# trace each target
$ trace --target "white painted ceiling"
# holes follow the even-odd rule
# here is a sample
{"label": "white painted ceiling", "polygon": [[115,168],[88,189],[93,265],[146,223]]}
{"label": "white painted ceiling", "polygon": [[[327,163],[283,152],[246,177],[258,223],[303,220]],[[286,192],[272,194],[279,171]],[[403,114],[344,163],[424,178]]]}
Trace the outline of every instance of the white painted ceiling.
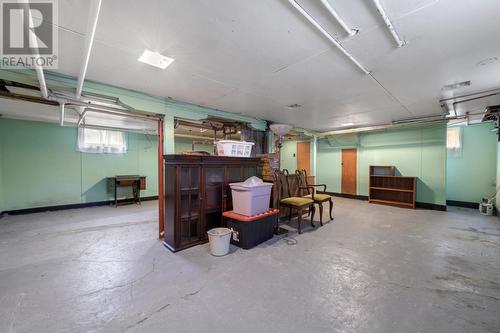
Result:
{"label": "white painted ceiling", "polygon": [[[153,0],[147,1],[125,0],[103,0],[88,70],[87,79],[210,107],[315,130],[332,130],[350,122],[357,126],[379,124],[418,116],[442,114],[438,99],[469,92],[500,87],[500,60],[485,66],[477,65],[484,59],[500,56],[500,0],[381,0],[399,34],[409,43],[398,49],[371,0],[328,0],[349,26],[360,30],[358,35],[348,38],[318,0],[301,0],[297,1],[329,32],[337,36],[347,50],[372,73],[373,77],[364,74],[333,46],[285,0]],[[87,26],[89,1],[59,0],[59,72],[78,77]],[[164,71],[138,62],[138,58],[146,48],[174,58],[175,62]],[[443,91],[441,86],[471,79],[472,86],[452,91]],[[303,107],[291,110],[286,106],[296,103]]]}

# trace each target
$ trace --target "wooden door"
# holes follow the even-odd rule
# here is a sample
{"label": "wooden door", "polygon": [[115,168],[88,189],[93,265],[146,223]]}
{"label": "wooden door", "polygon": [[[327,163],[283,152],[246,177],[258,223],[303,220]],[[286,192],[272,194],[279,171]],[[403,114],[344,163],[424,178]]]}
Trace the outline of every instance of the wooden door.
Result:
{"label": "wooden door", "polygon": [[[297,145],[297,169],[300,170],[306,170],[307,174],[309,175],[311,174],[310,169],[310,143],[308,142],[298,142]],[[290,172],[294,172],[296,170],[289,170]]]}
{"label": "wooden door", "polygon": [[342,149],[342,181],[341,185],[342,189],[341,188],[342,193],[356,195],[357,193],[356,189],[357,187],[357,149]]}

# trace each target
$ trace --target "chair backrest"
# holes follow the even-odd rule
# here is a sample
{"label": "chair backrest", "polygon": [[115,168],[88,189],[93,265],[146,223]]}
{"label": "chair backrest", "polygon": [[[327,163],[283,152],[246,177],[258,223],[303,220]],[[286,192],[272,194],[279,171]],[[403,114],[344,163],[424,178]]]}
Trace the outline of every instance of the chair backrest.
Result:
{"label": "chair backrest", "polygon": [[278,195],[279,193],[279,200],[281,200],[289,197],[301,195],[298,191],[299,183],[295,174],[290,175],[287,169],[282,170],[276,170],[274,175],[275,181],[279,188]]}
{"label": "chair backrest", "polygon": [[298,186],[306,189],[301,190],[300,192],[303,192],[301,193],[303,196],[305,191],[306,193],[307,194],[312,194],[312,190],[313,191],[311,188],[306,188],[307,186],[308,186],[307,179],[307,171],[304,169],[300,170],[296,170],[295,172],[297,177],[298,182]]}

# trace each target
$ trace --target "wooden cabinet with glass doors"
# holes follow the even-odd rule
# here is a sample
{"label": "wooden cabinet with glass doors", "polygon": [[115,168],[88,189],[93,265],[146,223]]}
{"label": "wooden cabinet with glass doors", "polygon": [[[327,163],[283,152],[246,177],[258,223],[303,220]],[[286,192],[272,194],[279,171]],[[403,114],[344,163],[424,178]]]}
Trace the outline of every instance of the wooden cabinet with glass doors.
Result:
{"label": "wooden cabinet with glass doors", "polygon": [[207,241],[206,231],[212,228],[222,226],[222,212],[232,209],[232,203],[230,183],[243,181],[252,176],[260,176],[262,172],[261,160],[257,158],[245,158],[210,156],[168,155],[164,155],[165,169],[165,199],[164,203],[165,209],[165,236],[164,243],[166,247],[175,252]]}

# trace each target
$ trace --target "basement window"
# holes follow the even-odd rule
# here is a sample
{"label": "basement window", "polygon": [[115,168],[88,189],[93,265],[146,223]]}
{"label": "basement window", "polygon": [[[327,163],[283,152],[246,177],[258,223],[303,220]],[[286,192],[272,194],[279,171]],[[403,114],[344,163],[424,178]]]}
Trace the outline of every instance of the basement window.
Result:
{"label": "basement window", "polygon": [[88,128],[78,128],[78,151],[89,153],[104,153],[121,154],[127,152],[127,147],[125,133],[117,131],[92,129]]}
{"label": "basement window", "polygon": [[462,147],[462,135],[461,128],[459,127],[451,127],[447,129],[446,134],[446,148],[448,148],[448,150],[456,151],[460,151]]}

